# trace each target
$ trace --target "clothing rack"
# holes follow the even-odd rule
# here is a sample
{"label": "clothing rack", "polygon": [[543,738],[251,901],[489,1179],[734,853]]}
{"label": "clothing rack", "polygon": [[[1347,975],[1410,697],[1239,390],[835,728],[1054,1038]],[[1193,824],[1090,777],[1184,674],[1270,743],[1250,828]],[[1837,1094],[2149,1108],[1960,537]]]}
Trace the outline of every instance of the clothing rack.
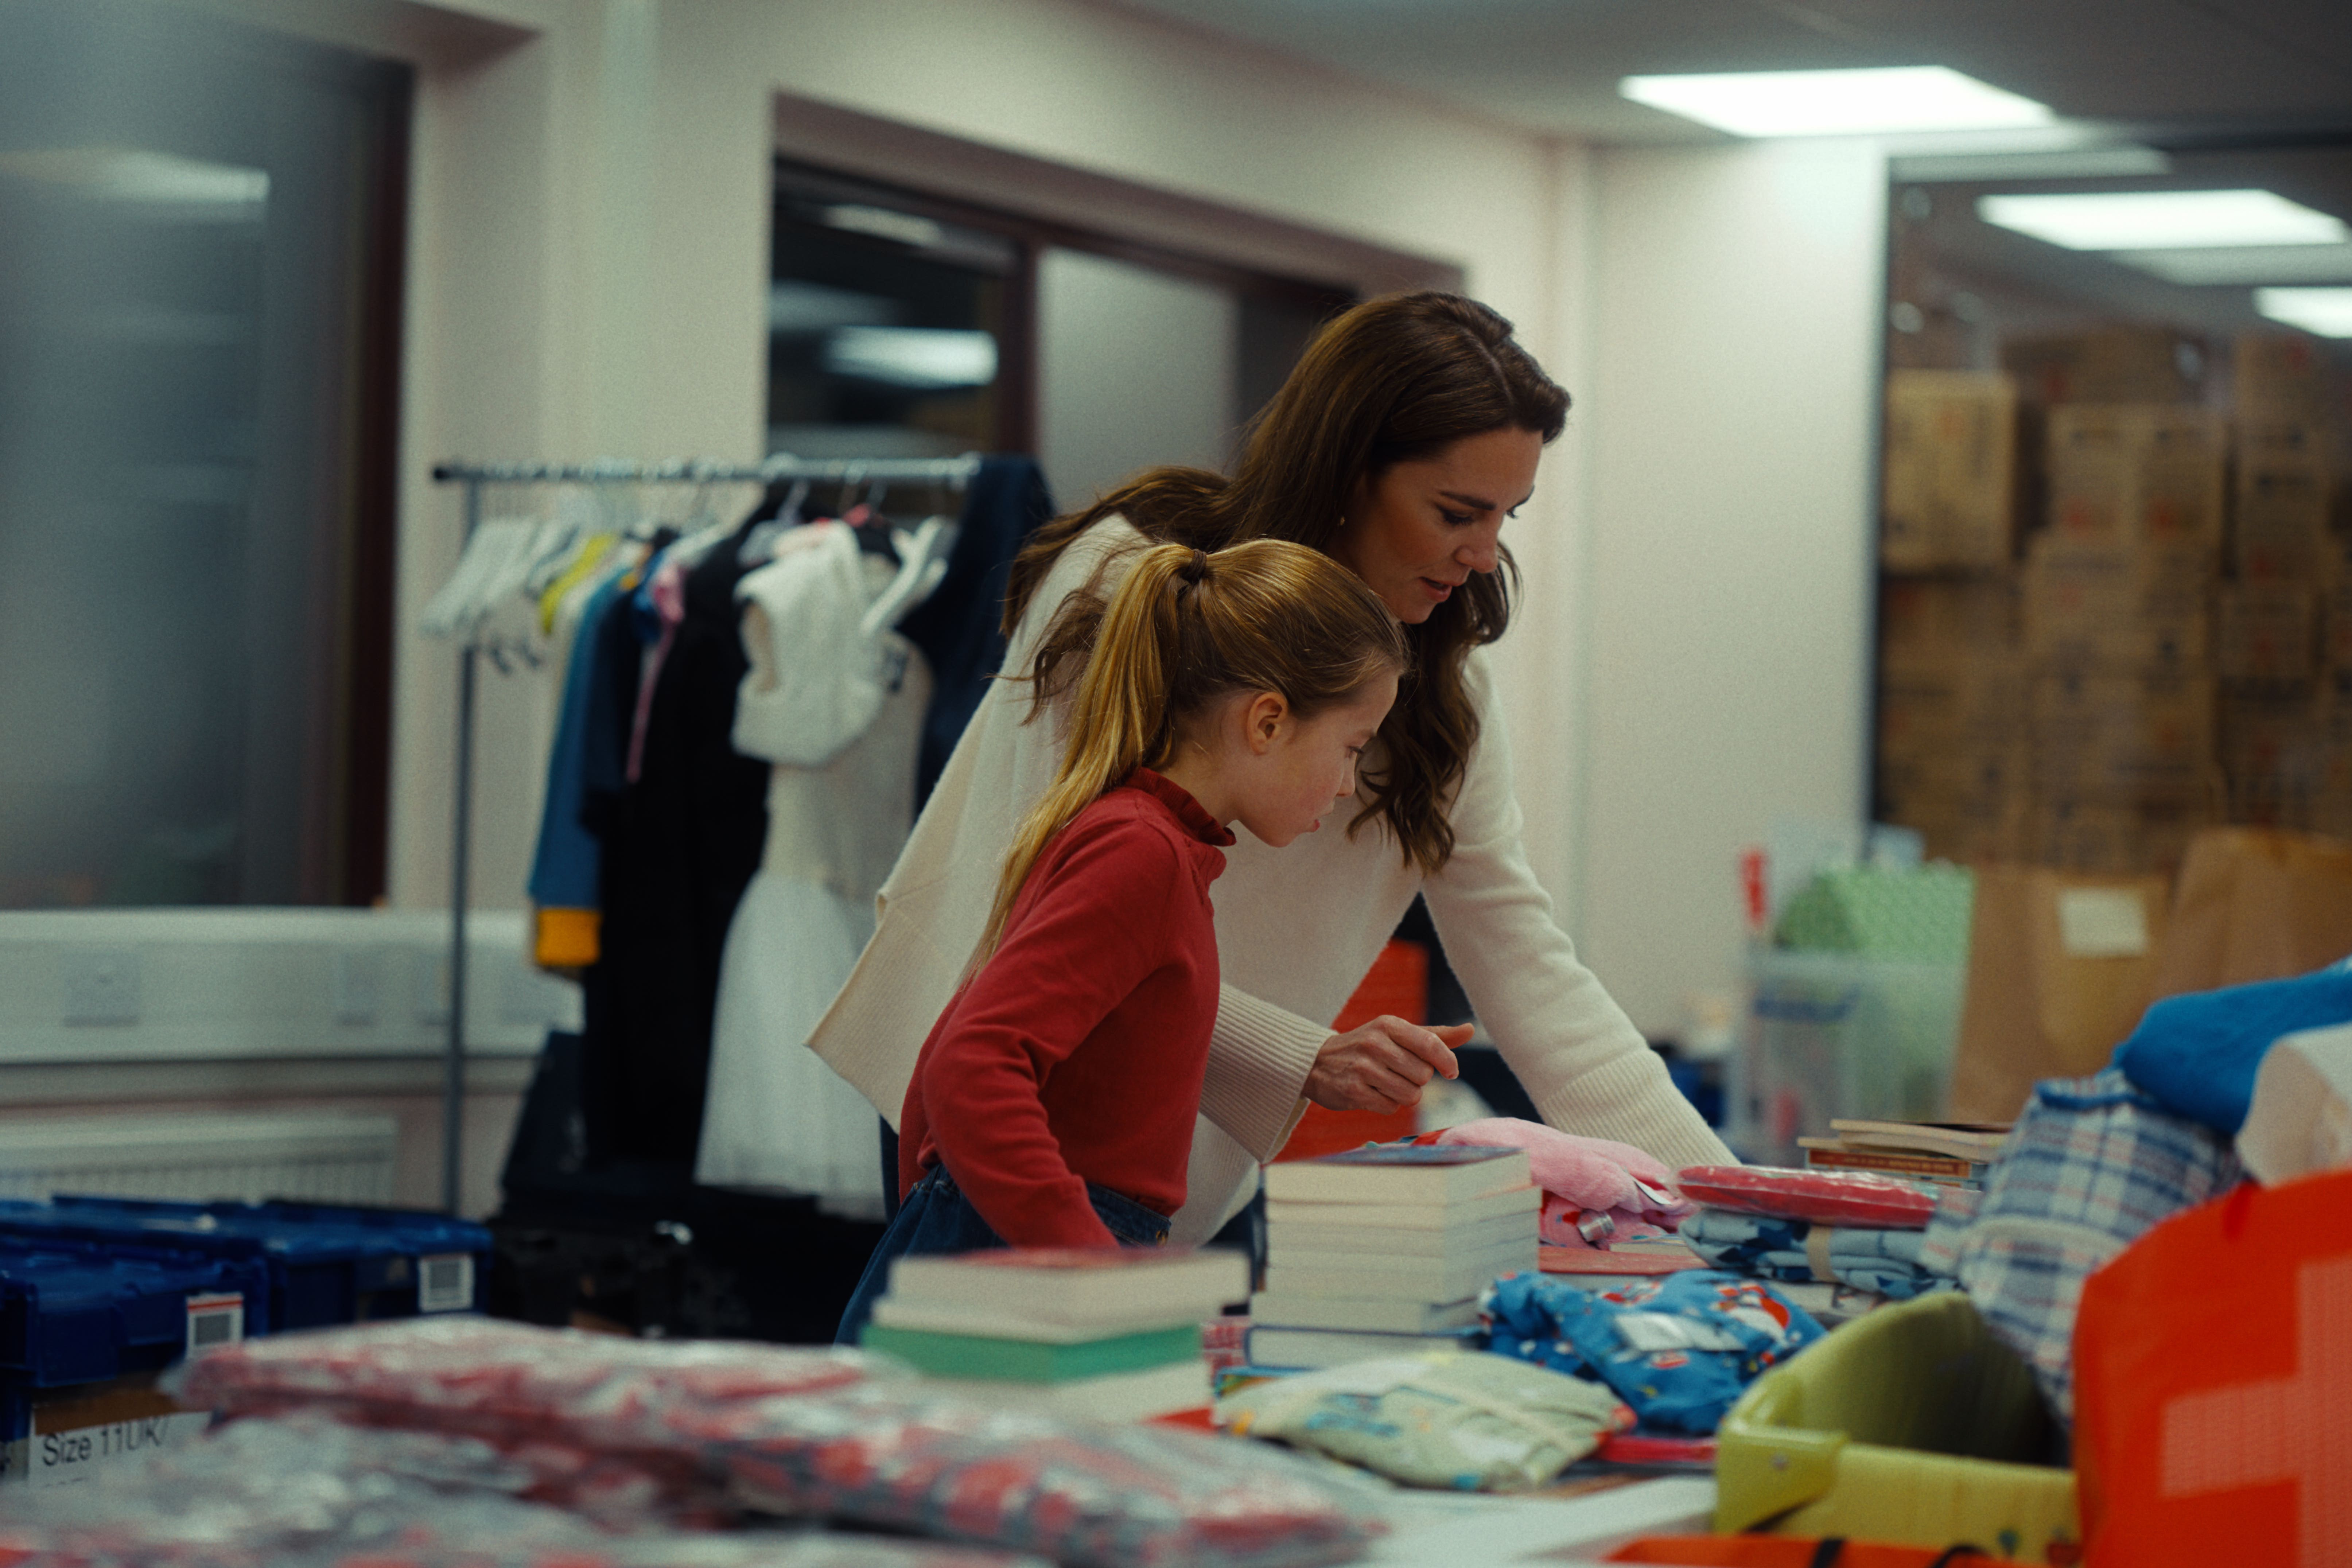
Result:
{"label": "clothing rack", "polygon": [[[804,481],[814,485],[908,484],[959,490],[968,489],[982,466],[979,453],[946,458],[803,459],[781,453],[753,466],[703,459],[675,459],[653,463],[600,460],[583,464],[475,464],[454,460],[435,465],[430,474],[435,483],[464,485],[464,543],[470,543],[482,520],[482,491],[490,485],[575,484],[714,484]],[[467,908],[469,894],[472,757],[478,648],[470,639],[460,651],[454,773],[448,1012],[443,1089],[443,1208],[453,1215],[460,1209],[462,1169],[460,1144],[466,1071],[465,1025]]]}

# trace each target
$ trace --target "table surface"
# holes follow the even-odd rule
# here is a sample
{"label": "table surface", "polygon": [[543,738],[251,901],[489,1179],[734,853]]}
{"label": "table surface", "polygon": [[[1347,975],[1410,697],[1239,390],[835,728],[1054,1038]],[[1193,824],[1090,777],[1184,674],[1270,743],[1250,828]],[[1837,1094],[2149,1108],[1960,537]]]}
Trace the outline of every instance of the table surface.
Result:
{"label": "table surface", "polygon": [[1505,1563],[1586,1564],[1626,1541],[1641,1536],[1708,1533],[1717,1491],[1712,1479],[1703,1476],[1649,1478],[1612,1477],[1573,1481],[1546,1492],[1510,1497],[1399,1489],[1385,1500],[1391,1533],[1358,1562],[1364,1568],[1464,1568]]}

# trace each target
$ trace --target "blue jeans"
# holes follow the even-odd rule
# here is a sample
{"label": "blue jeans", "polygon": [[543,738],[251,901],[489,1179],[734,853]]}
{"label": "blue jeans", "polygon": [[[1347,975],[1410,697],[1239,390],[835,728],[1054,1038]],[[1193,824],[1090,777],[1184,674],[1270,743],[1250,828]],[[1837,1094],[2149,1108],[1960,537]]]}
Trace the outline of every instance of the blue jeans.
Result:
{"label": "blue jeans", "polygon": [[[950,1255],[1006,1247],[941,1165],[931,1168],[909,1189],[872,1256],[845,1310],[836,1335],[836,1344],[856,1345],[876,1301],[887,1291],[891,1259],[898,1257]],[[1089,1183],[1087,1193],[1097,1215],[1123,1247],[1155,1247],[1164,1245],[1169,1236],[1169,1218],[1109,1189]]]}

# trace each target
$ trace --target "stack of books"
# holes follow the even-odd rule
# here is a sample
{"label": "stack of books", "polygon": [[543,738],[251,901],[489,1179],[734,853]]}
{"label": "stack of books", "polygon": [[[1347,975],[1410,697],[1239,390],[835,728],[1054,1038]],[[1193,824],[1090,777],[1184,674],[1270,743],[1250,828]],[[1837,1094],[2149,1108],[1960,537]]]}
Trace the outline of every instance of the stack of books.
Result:
{"label": "stack of books", "polygon": [[1211,1400],[1208,1366],[1202,1351],[1202,1323],[1249,1294],[1249,1258],[1240,1251],[1013,1249],[895,1259],[887,1293],[877,1301],[860,1343],[994,1403],[1116,1420],[1138,1420],[1204,1407]]}
{"label": "stack of books", "polygon": [[1831,1138],[1808,1137],[1798,1140],[1810,1167],[1875,1173],[1979,1190],[1991,1163],[1997,1158],[2010,1131],[2009,1124],[1920,1122],[1832,1119]]}
{"label": "stack of books", "polygon": [[1383,1143],[1318,1159],[1276,1163],[1265,1170],[1268,1253],[1264,1289],[1252,1299],[1247,1359],[1255,1366],[1315,1369],[1382,1355],[1479,1343],[1477,1294],[1500,1275],[1536,1269],[1541,1192],[1531,1184],[1526,1153],[1517,1150]]}

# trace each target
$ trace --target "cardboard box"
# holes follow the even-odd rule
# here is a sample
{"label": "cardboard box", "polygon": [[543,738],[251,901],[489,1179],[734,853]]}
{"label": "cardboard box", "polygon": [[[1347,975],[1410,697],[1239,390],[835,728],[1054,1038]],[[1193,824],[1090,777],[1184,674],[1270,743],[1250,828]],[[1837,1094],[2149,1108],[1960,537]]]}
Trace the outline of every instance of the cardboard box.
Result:
{"label": "cardboard box", "polygon": [[1943,667],[1891,665],[1882,668],[1878,695],[1878,753],[1882,761],[1950,760],[1995,751],[2021,740],[2027,683],[2023,667],[2010,659],[1989,659],[1979,664],[1955,663]]}
{"label": "cardboard box", "polygon": [[2073,873],[2123,876],[2169,872],[2179,865],[2194,835],[2217,821],[2215,811],[2202,804],[2122,805],[2059,794],[2037,796],[2026,825],[2026,847],[2029,859],[2041,866]]}
{"label": "cardboard box", "polygon": [[1877,818],[1921,832],[1928,858],[1964,863],[2018,859],[2022,853],[2022,830],[2030,800],[2031,760],[2021,738],[1974,751],[1951,751],[1906,757],[1881,755],[1877,771]]}
{"label": "cardboard box", "polygon": [[2079,405],[2051,409],[2046,428],[2047,523],[2050,536],[2072,544],[2153,549],[2218,555],[2223,531],[2229,429],[2221,416],[2195,408],[2141,405]]}
{"label": "cardboard box", "polygon": [[2011,339],[2001,345],[2001,368],[2018,378],[2022,395],[2037,403],[2196,403],[2202,397],[2208,357],[2202,340],[2168,327],[2117,325],[2077,332]]}
{"label": "cardboard box", "polygon": [[1938,670],[2014,660],[2021,643],[2019,591],[2016,578],[2005,574],[1998,576],[1958,579],[1886,579],[1882,582],[1878,606],[1880,658],[1883,668]]}
{"label": "cardboard box", "polygon": [[2234,342],[2232,401],[2242,416],[2305,422],[2326,426],[2342,417],[2345,410],[2344,389],[2326,350],[2315,339],[2297,332],[2256,331],[2240,334]]}
{"label": "cardboard box", "polygon": [[2210,806],[2220,794],[2215,731],[2216,683],[2209,677],[2082,669],[2042,671],[2032,681],[2030,729],[2037,797],[2090,805],[2125,806]]}
{"label": "cardboard box", "polygon": [[2310,587],[2259,584],[2223,584],[2216,593],[2214,625],[2214,670],[2223,680],[2271,684],[2306,681],[2316,672],[2320,596]]}
{"label": "cardboard box", "polygon": [[2013,552],[2016,525],[2018,393],[2012,379],[1997,374],[1956,371],[1895,370],[1888,378],[1881,564],[1892,571],[1998,567],[2009,563]]}
{"label": "cardboard box", "polygon": [[2326,460],[2313,457],[2249,455],[2239,464],[2231,528],[2231,556],[2237,576],[2248,583],[2308,585],[2333,578],[2342,548],[2329,529],[2335,476]]}
{"label": "cardboard box", "polygon": [[2168,886],[2161,877],[2097,878],[2011,866],[1979,869],[1963,1014],[1949,1096],[1949,1113],[1960,1119],[2008,1121],[2017,1116],[2039,1079],[2094,1073],[2137,1023],[2146,1003],[2170,905]]}
{"label": "cardboard box", "polygon": [[2047,533],[2034,542],[2021,584],[2022,645],[2027,658],[2042,665],[2202,673],[2211,656],[2210,582],[2208,559],[2200,552],[2146,550],[2129,546],[2073,544]]}

